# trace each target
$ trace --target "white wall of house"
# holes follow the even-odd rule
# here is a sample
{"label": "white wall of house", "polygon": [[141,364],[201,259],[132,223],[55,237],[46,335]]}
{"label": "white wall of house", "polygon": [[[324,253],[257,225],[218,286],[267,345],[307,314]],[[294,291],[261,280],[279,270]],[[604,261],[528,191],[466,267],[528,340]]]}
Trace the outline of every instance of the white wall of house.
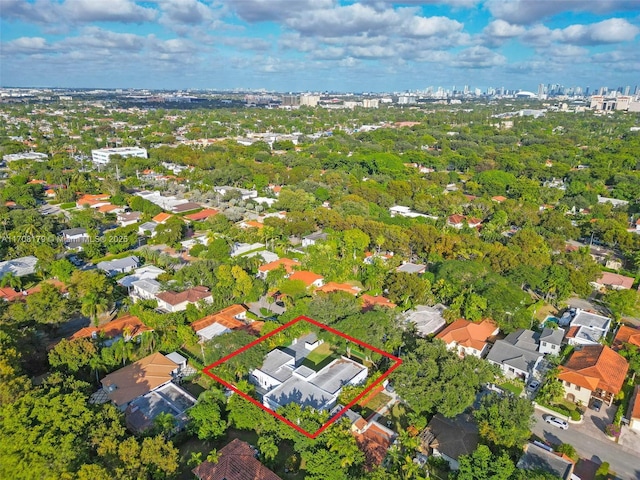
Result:
{"label": "white wall of house", "polygon": [[[270,390],[282,384],[282,382],[272,377],[259,369],[256,369],[251,372],[252,377],[252,381],[257,385],[266,390]],[[291,367],[293,367],[293,358],[290,363]]]}
{"label": "white wall of house", "polygon": [[543,354],[546,354],[559,355],[561,350],[559,345],[544,341],[541,341],[539,347],[538,351]]}
{"label": "white wall of house", "polygon": [[588,405],[592,393],[589,389],[575,385],[566,381],[563,381],[563,385],[565,392],[565,398],[571,400],[570,394],[574,396],[574,400],[572,400],[576,402],[581,401],[584,405]]}

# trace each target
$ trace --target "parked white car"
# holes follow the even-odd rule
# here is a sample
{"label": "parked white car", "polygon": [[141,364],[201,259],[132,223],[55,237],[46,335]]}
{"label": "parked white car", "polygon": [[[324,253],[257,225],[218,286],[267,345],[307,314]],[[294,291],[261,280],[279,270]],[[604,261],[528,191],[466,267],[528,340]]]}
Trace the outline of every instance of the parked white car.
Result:
{"label": "parked white car", "polygon": [[569,426],[567,421],[558,418],[553,416],[549,416],[545,418],[545,422],[562,429],[566,430]]}

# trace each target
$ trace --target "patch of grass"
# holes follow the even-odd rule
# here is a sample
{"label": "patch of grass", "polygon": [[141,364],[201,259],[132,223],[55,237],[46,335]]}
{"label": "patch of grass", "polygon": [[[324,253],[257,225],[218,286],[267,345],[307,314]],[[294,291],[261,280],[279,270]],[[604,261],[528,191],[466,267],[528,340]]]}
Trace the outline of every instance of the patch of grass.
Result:
{"label": "patch of grass", "polygon": [[62,203],[60,206],[60,208],[67,210],[77,207],[75,202],[69,202],[67,203]]}
{"label": "patch of grass", "polygon": [[377,410],[391,400],[391,397],[384,393],[380,392],[363,405],[372,410],[375,411]]}
{"label": "patch of grass", "polygon": [[328,342],[324,342],[315,349],[309,353],[302,364],[315,371],[318,371],[338,357],[339,356],[332,351],[331,346]]}
{"label": "patch of grass", "polygon": [[523,387],[517,384],[516,384],[509,382],[505,382],[497,385],[502,389],[510,392],[516,396],[518,396],[522,393],[523,389]]}

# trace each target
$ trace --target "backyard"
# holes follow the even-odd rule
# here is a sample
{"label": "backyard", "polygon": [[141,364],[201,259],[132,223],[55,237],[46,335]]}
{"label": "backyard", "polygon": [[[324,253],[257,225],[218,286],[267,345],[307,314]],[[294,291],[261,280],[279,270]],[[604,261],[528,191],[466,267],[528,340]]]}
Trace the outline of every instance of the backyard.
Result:
{"label": "backyard", "polygon": [[339,356],[333,352],[333,351],[330,343],[324,342],[308,354],[303,362],[304,365],[317,372]]}

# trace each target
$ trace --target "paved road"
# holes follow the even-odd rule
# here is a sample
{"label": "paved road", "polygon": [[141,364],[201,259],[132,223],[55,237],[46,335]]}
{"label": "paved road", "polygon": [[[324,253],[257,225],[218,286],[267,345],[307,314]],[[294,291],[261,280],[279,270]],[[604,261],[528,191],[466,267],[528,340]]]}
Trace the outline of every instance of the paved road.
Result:
{"label": "paved road", "polygon": [[609,462],[611,470],[615,472],[618,478],[625,480],[640,480],[640,455],[632,450],[605,439],[594,438],[587,430],[587,426],[571,424],[566,431],[545,423],[543,417],[549,415],[536,409],[534,415],[536,422],[533,428],[533,433],[551,445],[557,445],[561,443],[568,443],[574,446],[581,457],[589,459],[596,463]]}

